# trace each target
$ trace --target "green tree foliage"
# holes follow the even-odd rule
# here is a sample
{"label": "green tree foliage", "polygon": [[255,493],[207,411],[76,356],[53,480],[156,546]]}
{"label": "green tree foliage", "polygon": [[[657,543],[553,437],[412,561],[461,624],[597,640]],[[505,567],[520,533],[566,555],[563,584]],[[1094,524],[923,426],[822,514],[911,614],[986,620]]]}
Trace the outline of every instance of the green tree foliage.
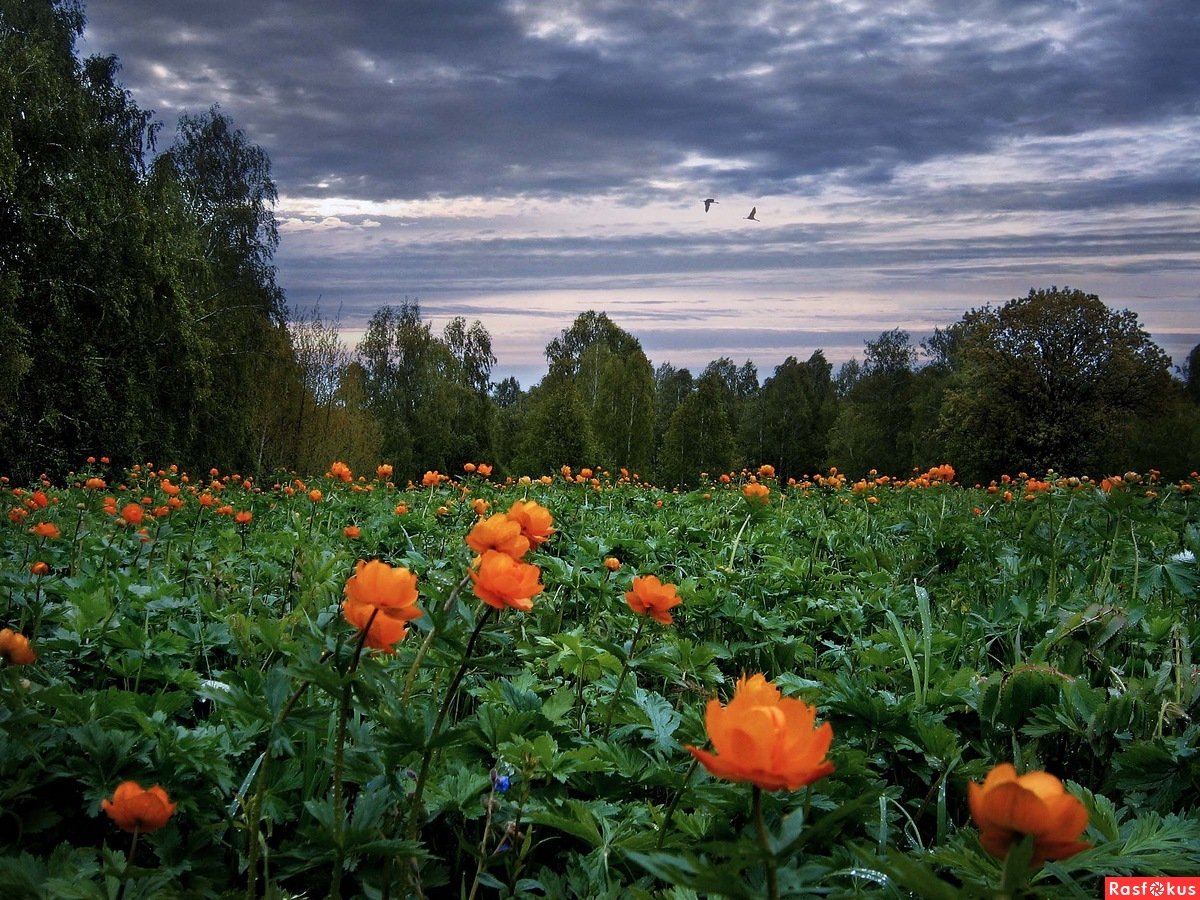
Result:
{"label": "green tree foliage", "polygon": [[579,315],[574,322],[546,347],[552,384],[561,384],[563,379],[571,380],[588,418],[591,433],[596,442],[597,463],[613,469],[625,467],[631,470],[648,471],[654,456],[655,395],[653,370],[637,339],[616,325],[602,312],[588,311]]}
{"label": "green tree foliage", "polygon": [[905,474],[916,462],[921,453],[923,436],[913,432],[912,406],[917,350],[912,344],[909,333],[899,328],[882,333],[876,340],[867,342],[864,362],[850,367],[843,366],[838,379],[842,402],[830,436],[830,462],[849,474],[861,474],[872,468],[891,474]]}
{"label": "green tree foliage", "polygon": [[1187,396],[1196,404],[1200,404],[1200,343],[1189,352],[1184,369],[1184,374]]}
{"label": "green tree foliage", "polygon": [[701,473],[722,473],[734,467],[735,445],[726,407],[727,386],[716,371],[707,371],[697,380],[696,390],[685,398],[676,408],[664,438],[658,466],[659,477],[665,484],[695,485]]}
{"label": "green tree foliage", "polygon": [[494,358],[488,333],[478,321],[468,327],[462,318],[448,323],[441,338],[434,335],[430,324],[422,320],[418,301],[406,299],[399,307],[387,306],[375,312],[357,349],[363,370],[367,408],[374,417],[382,435],[382,455],[398,472],[412,477],[429,468],[441,471],[457,470],[465,462],[490,457],[493,407],[487,392]]}
{"label": "green tree foliage", "polygon": [[563,464],[578,465],[594,459],[597,451],[589,414],[576,386],[575,379],[562,369],[552,367],[546,377],[530,392],[525,403],[509,408],[521,411],[523,427],[518,452],[512,468],[523,473],[531,474],[552,472]]}
{"label": "green tree foliage", "polygon": [[819,349],[805,362],[801,363],[794,357],[788,357],[767,380],[758,394],[746,401],[747,414],[743,416],[742,446],[748,463],[771,463],[780,478],[797,477],[821,469],[828,453],[828,435],[837,413],[837,401],[831,366]]}
{"label": "green tree foliage", "polygon": [[941,427],[956,465],[971,478],[984,479],[1015,471],[1099,472],[1121,468],[1125,463],[1125,451],[1139,419],[1159,413],[1171,387],[1167,357],[1139,325],[1134,312],[1110,310],[1096,295],[1054,286],[1047,290],[1031,290],[1027,297],[1012,300],[997,310],[989,307],[968,312],[961,321],[961,345],[956,355],[959,366],[941,409]]}

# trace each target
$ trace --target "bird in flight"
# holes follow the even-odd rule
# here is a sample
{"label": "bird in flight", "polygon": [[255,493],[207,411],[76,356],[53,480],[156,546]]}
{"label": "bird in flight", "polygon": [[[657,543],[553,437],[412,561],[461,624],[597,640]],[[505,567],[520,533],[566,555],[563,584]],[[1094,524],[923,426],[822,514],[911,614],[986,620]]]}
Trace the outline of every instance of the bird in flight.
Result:
{"label": "bird in flight", "polygon": [[703,200],[705,212],[709,211],[711,205],[718,203],[719,202],[712,198],[708,198]]}
{"label": "bird in flight", "polygon": [[757,221],[761,221],[756,218],[756,206],[751,209],[750,213],[744,218],[750,220]]}

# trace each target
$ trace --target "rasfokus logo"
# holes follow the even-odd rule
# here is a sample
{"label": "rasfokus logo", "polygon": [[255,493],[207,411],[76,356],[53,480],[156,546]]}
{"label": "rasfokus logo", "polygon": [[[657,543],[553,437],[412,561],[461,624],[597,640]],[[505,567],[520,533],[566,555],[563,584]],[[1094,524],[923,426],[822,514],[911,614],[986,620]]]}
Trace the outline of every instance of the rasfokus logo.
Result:
{"label": "rasfokus logo", "polygon": [[1194,897],[1200,898],[1200,877],[1164,877],[1143,876],[1121,877],[1110,876],[1105,878],[1104,898],[1130,897],[1159,898]]}

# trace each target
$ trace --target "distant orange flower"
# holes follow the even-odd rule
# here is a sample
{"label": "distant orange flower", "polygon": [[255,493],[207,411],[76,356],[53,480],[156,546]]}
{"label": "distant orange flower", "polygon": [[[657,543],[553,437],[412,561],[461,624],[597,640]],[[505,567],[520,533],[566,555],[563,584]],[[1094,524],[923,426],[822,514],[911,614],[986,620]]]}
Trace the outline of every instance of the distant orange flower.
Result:
{"label": "distant orange flower", "polygon": [[463,467],[464,471],[468,473],[474,473],[476,470],[476,464],[472,462],[466,462]]}
{"label": "distant orange flower", "polygon": [[22,522],[28,515],[28,510],[15,506],[9,509],[8,516],[11,522],[18,524]]}
{"label": "distant orange flower", "polygon": [[338,479],[345,483],[351,482],[353,478],[351,470],[344,462],[336,461],[331,465],[329,473],[330,477]]}
{"label": "distant orange flower", "polygon": [[751,482],[744,485],[742,490],[743,494],[748,501],[764,503],[768,501],[770,490],[766,485],[758,482]]}
{"label": "distant orange flower", "polygon": [[12,665],[29,665],[36,661],[37,655],[32,649],[26,636],[9,628],[0,629],[0,658],[5,660]]}
{"label": "distant orange flower", "polygon": [[356,525],[348,525],[344,527],[343,532],[344,537],[351,539],[357,539],[361,537],[361,528]]}
{"label": "distant orange flower", "polygon": [[541,571],[536,565],[524,563],[496,550],[487,550],[480,557],[476,566],[468,572],[474,584],[474,593],[483,602],[496,609],[512,608],[522,611],[532,610],[532,598],[544,590],[544,586],[539,582]]}
{"label": "distant orange flower", "polygon": [[619,559],[610,556],[604,559],[603,564],[608,570],[614,572],[619,570],[621,566],[621,563]]}
{"label": "distant orange flower", "polygon": [[492,474],[493,468],[490,464],[484,463],[479,463],[476,469],[477,474],[485,478],[489,477]]}
{"label": "distant orange flower", "polygon": [[676,585],[662,583],[656,575],[634,576],[630,591],[625,594],[626,602],[633,611],[639,615],[648,615],[663,624],[668,625],[674,622],[669,610],[683,602],[677,595]]}
{"label": "distant orange flower", "polygon": [[128,832],[145,833],[156,831],[164,826],[176,810],[177,804],[171,802],[167,793],[159,784],[145,790],[136,781],[126,781],[118,786],[111,801],[106,799],[101,801],[101,807],[119,828]]}
{"label": "distant orange flower", "polygon": [[125,523],[131,525],[140,525],[143,520],[145,512],[143,506],[132,502],[125,505],[121,510],[120,514]]}
{"label": "distant orange flower", "polygon": [[759,468],[757,473],[759,477],[774,477],[776,473],[774,467],[769,464],[762,464]]}
{"label": "distant orange flower", "polygon": [[38,522],[29,531],[36,536],[49,539],[56,539],[60,537],[60,530],[53,522]]}
{"label": "distant orange flower", "polygon": [[39,560],[33,563],[30,568],[31,574],[38,576],[43,576],[48,574],[50,570],[48,563]]}
{"label": "distant orange flower", "polygon": [[240,525],[247,525],[252,521],[253,517],[252,512],[245,510],[236,512],[235,517],[235,522]]}
{"label": "distant orange flower", "polygon": [[487,518],[480,520],[466,536],[465,541],[472,550],[481,555],[490,550],[498,551],[518,560],[527,553],[531,545],[529,540],[522,532],[522,523],[504,513],[497,513]]}
{"label": "distant orange flower", "polygon": [[378,466],[376,472],[378,479],[385,480],[392,477],[394,470],[393,466],[385,463]]}
{"label": "distant orange flower", "polygon": [[800,699],[781,697],[779,690],[761,674],[740,678],[728,706],[722,706],[717,699],[709,700],[705,716],[707,733],[716,753],[690,746],[686,748],[714,776],[736,782],[751,783],[765,790],[796,790],[832,773],[835,767],[826,757],[833,735],[829,722],[815,728],[816,709]]}
{"label": "distant orange flower", "polygon": [[415,605],[418,597],[417,576],[405,567],[394,567],[380,560],[360,561],[356,565],[355,574],[348,579],[344,588],[343,614],[348,622],[361,630],[370,622],[365,644],[374,649],[393,652],[393,646],[407,635],[406,623],[423,615],[423,611]]}
{"label": "distant orange flower", "polygon": [[93,490],[102,490],[106,488],[107,484],[103,478],[95,477],[90,477],[85,481],[84,486],[86,489]]}
{"label": "distant orange flower", "polygon": [[409,511],[406,504],[401,503],[396,506],[394,511],[396,515],[405,515]]}
{"label": "distant orange flower", "polygon": [[994,857],[1004,858],[1012,845],[1026,835],[1034,835],[1034,848],[1031,866],[1038,867],[1046,860],[1060,860],[1092,846],[1079,840],[1088,823],[1087,809],[1079,799],[1067,793],[1059,779],[1043,771],[1036,771],[1019,776],[1011,763],[1001,763],[992,769],[981,784],[968,783],[968,797],[971,814],[980,831],[980,841],[986,851]]}
{"label": "distant orange flower", "polygon": [[507,512],[507,516],[520,524],[521,531],[532,547],[536,547],[548,540],[554,534],[553,517],[549,510],[535,501],[523,500],[514,503]]}
{"label": "distant orange flower", "polygon": [[491,505],[487,501],[481,498],[477,498],[472,502],[472,507],[477,516],[484,516]]}
{"label": "distant orange flower", "polygon": [[431,470],[425,472],[422,478],[422,485],[425,487],[435,487],[441,482],[441,476],[437,471]]}

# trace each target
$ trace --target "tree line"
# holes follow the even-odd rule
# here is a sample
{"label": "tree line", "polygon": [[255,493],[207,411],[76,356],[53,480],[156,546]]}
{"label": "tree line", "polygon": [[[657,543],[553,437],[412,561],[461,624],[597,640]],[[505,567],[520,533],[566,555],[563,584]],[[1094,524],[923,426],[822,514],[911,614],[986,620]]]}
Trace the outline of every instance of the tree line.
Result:
{"label": "tree line", "polygon": [[784,479],[827,469],[898,474],[950,459],[966,479],[987,480],[1005,472],[1101,473],[1156,466],[1166,474],[1185,474],[1200,463],[1200,348],[1193,350],[1180,379],[1131,311],[1112,311],[1096,296],[1070,288],[1035,289],[1000,306],[972,310],[918,346],[899,328],[866,343],[863,356],[834,369],[820,350],[803,360],[791,356],[763,379],[752,361],[714,360],[699,372],[650,362],[636,338],[598,311],[585,312],[546,347],[547,374],[526,391],[513,378],[491,381],[496,358],[485,326],[457,317],[436,333],[413,299],[377,310],[358,346],[346,346],[336,316],[290,316],[274,270],[276,190],[268,158],[219,108],[181,117],[171,145],[158,153],[160,126],[120,87],[115,57],[76,58],[75,43],[85,21],[80,5],[49,0],[0,0],[0,240],[0,471],[21,479],[67,470],[88,455],[108,455],[117,463],[157,460],[259,474],[321,471],[338,457],[362,471],[388,461],[401,478],[488,460],[503,474],[540,474],[566,464],[623,469],[664,485],[693,485],[701,475],[769,462]]}

